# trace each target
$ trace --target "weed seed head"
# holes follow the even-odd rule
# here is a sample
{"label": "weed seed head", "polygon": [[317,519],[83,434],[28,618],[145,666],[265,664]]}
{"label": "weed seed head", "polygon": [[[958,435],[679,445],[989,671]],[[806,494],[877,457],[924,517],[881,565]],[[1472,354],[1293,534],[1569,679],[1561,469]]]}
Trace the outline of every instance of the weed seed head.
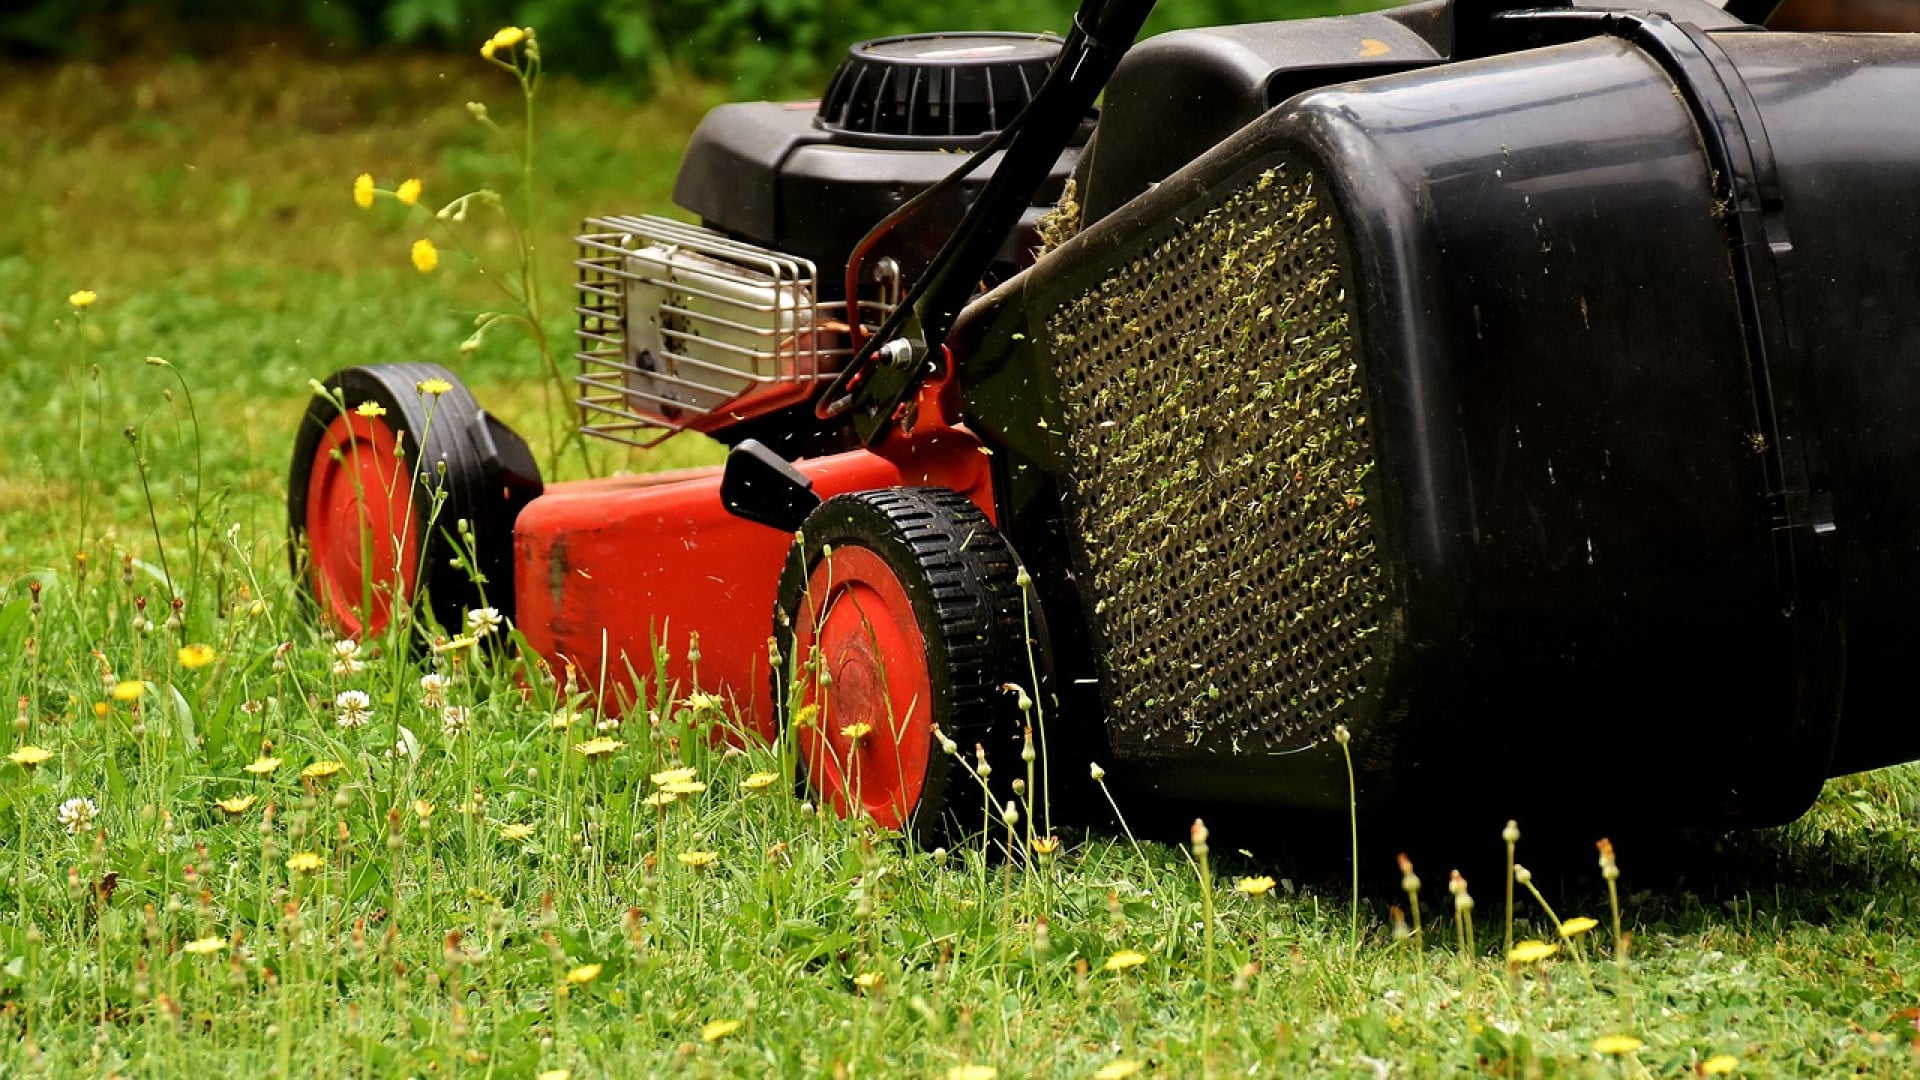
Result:
{"label": "weed seed head", "polygon": [[1596,843],[1599,853],[1598,862],[1603,878],[1610,882],[1617,880],[1619,872],[1615,859],[1613,847],[1608,839],[1603,838]]}

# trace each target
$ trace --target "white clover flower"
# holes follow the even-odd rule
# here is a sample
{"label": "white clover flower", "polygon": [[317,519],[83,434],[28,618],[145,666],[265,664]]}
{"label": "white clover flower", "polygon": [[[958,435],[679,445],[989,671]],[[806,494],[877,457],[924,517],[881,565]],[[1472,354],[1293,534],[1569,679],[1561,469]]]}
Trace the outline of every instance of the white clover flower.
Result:
{"label": "white clover flower", "polygon": [[466,615],[466,626],[469,634],[477,638],[484,637],[500,628],[503,623],[502,616],[496,608],[489,606],[468,611]]}
{"label": "white clover flower", "polygon": [[435,671],[421,677],[419,681],[422,704],[428,709],[438,709],[447,706],[446,693],[451,684],[451,678]]}
{"label": "white clover flower", "polygon": [[366,692],[358,690],[346,690],[337,694],[334,705],[338,710],[337,723],[341,728],[360,728],[371,719],[371,699]]}
{"label": "white clover flower", "polygon": [[459,706],[449,705],[442,710],[442,731],[444,736],[448,738],[456,737],[468,729],[470,717],[468,709]]}
{"label": "white clover flower", "polygon": [[57,811],[57,820],[69,834],[76,835],[86,831],[98,815],[98,806],[91,798],[75,797],[67,800],[60,805]]}
{"label": "white clover flower", "polygon": [[346,677],[357,673],[364,668],[364,663],[359,659],[360,647],[356,640],[349,638],[334,641],[333,650],[335,657],[332,664],[333,674],[337,677]]}

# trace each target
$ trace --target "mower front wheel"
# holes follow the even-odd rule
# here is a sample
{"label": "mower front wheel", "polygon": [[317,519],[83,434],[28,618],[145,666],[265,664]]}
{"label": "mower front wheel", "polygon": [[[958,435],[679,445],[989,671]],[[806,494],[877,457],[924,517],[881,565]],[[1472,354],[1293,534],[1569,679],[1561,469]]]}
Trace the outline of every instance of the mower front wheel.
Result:
{"label": "mower front wheel", "polygon": [[[1021,686],[1031,693],[1029,656],[1016,554],[982,512],[960,493],[940,488],[894,488],[840,495],[810,513],[793,545],[780,584],[775,628],[788,669],[774,673],[776,709],[797,750],[800,779],[822,801],[844,815],[858,809],[886,828],[905,830],[926,848],[948,843],[980,827],[987,799],[974,770],[976,745],[983,748],[993,769],[994,799],[1004,798],[1009,781],[1023,772]],[[959,747],[965,762],[943,752],[934,725]]]}
{"label": "mower front wheel", "polygon": [[[482,411],[460,379],[438,364],[406,363],[348,368],[329,376],[309,404],[296,435],[288,493],[293,572],[304,583],[321,619],[340,635],[361,638],[382,634],[398,611],[411,611],[424,595],[440,624],[457,633],[465,611],[487,606],[511,615],[512,521],[540,486],[530,453],[518,436]],[[461,521],[467,522],[469,537],[458,535]]]}

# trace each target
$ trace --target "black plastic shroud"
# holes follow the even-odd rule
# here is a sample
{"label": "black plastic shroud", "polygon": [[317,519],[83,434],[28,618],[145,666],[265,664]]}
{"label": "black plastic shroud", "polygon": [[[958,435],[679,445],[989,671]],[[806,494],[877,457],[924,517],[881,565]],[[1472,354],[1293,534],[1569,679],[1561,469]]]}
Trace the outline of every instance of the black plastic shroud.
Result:
{"label": "black plastic shroud", "polygon": [[[1372,466],[1352,496],[1370,514],[1369,540],[1346,554],[1378,563],[1373,634],[1343,706],[1364,804],[1405,809],[1444,799],[1449,813],[1501,820],[1513,805],[1547,805],[1675,823],[1773,823],[1799,814],[1830,775],[1920,756],[1907,698],[1920,588],[1920,427],[1912,417],[1920,392],[1920,193],[1910,181],[1920,136],[1897,103],[1920,100],[1920,36],[1780,34],[1739,27],[1715,8],[1669,0],[1665,17],[1606,10],[1504,16],[1486,57],[1429,66],[1298,94],[1143,187],[1064,247],[967,309],[953,335],[969,422],[994,444],[1002,527],[1030,566],[1052,623],[1061,684],[1081,694],[1064,712],[1101,714],[1113,757],[1135,782],[1171,796],[1341,808],[1347,788],[1339,749],[1313,729],[1264,745],[1258,732],[1207,724],[1206,682],[1187,666],[1254,613],[1271,620],[1241,662],[1278,666],[1289,646],[1287,577],[1230,579],[1246,545],[1269,544],[1257,506],[1224,503],[1220,538],[1182,545],[1164,572],[1142,571],[1159,595],[1113,623],[1095,562],[1129,553],[1087,546],[1116,478],[1088,465],[1104,437],[1138,417],[1140,437],[1222,446],[1211,456],[1160,460],[1148,472],[1231,486],[1238,459],[1198,380],[1219,379],[1218,402],[1263,380],[1292,387],[1300,353],[1243,348],[1231,364],[1173,347],[1192,338],[1195,317],[1226,318],[1216,270],[1181,269],[1161,256],[1238,193],[1308,177],[1274,214],[1330,212],[1339,235],[1311,256],[1318,295],[1352,304],[1351,345]],[[1119,416],[1061,379],[1070,312],[1133,287],[1150,298],[1090,322],[1137,403]],[[1113,633],[1161,639],[1168,715],[1114,710]],[[1240,583],[1237,598],[1193,619],[1189,591],[1222,576]],[[1088,191],[1101,190],[1115,133],[1116,100],[1089,165]],[[1305,299],[1277,291],[1245,316],[1254,332]],[[1286,398],[1269,423],[1328,423],[1310,399]],[[1221,63],[1244,64],[1251,28],[1237,28]],[[1147,45],[1119,82],[1151,83]],[[1312,453],[1272,489],[1312,479]],[[1176,391],[1203,404],[1168,413],[1161,400]],[[1167,545],[1167,536],[1144,530],[1121,545]],[[1381,41],[1378,17],[1350,30]]]}

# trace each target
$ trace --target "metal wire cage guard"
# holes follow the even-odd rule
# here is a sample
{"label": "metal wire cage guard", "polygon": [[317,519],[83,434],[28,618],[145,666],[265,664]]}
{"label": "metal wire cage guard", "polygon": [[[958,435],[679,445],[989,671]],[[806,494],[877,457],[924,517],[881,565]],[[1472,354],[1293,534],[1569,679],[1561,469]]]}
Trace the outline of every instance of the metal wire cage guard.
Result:
{"label": "metal wire cage guard", "polygon": [[652,446],[683,430],[706,431],[789,407],[807,398],[818,380],[832,375],[850,352],[843,304],[816,304],[814,263],[730,239],[709,229],[654,216],[589,218],[578,241],[579,397],[584,432],[633,446]]}

